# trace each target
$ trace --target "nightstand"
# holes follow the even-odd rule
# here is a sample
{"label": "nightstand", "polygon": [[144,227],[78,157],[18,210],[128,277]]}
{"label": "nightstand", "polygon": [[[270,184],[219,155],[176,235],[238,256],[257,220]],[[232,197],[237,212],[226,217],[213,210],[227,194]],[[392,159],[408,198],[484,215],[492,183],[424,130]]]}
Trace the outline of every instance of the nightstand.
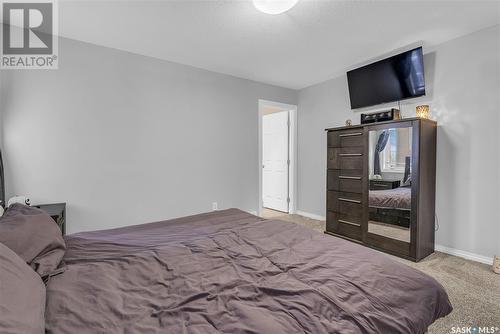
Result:
{"label": "nightstand", "polygon": [[44,204],[34,205],[32,206],[40,209],[48,213],[54,220],[58,225],[62,232],[62,235],[65,235],[66,231],[65,223],[66,215],[66,203],[56,203],[52,204]]}
{"label": "nightstand", "polygon": [[394,181],[386,180],[375,180],[373,179],[369,181],[369,189],[372,190],[386,190],[398,188],[400,185],[400,181],[398,180]]}

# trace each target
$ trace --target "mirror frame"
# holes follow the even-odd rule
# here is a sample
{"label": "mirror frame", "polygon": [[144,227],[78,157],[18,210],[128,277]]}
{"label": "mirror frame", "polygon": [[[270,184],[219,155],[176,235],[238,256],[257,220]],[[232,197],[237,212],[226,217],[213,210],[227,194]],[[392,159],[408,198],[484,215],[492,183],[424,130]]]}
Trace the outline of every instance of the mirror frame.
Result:
{"label": "mirror frame", "polygon": [[[417,227],[419,175],[419,133],[420,129],[419,122],[410,120],[406,121],[403,120],[399,122],[383,123],[379,124],[375,123],[364,126],[365,136],[365,144],[367,155],[364,166],[364,178],[366,181],[364,185],[363,198],[364,202],[362,228],[362,238],[364,243],[392,254],[405,257],[409,259],[415,258],[416,254],[417,235],[418,235]],[[412,142],[411,171],[412,169],[411,180],[412,184],[411,193],[410,236],[410,243],[368,232],[369,190],[369,173],[368,166],[369,132],[391,128],[412,128]]]}

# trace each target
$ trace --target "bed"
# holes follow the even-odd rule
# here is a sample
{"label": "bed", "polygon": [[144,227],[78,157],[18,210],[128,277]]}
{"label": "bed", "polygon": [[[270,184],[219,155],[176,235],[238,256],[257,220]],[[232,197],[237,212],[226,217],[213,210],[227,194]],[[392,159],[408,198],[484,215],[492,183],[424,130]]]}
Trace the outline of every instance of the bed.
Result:
{"label": "bed", "polygon": [[437,281],[423,273],[377,252],[339,238],[324,235],[299,225],[275,220],[265,220],[236,209],[230,209],[166,221],[108,230],[73,234],[65,237],[66,249],[60,271],[48,279],[45,324],[47,333],[330,333],[424,333],[429,325],[452,310],[447,294]]}
{"label": "bed", "polygon": [[398,188],[383,190],[369,190],[369,206],[373,207],[382,208],[392,209],[411,210],[411,187],[396,187]]}
{"label": "bed", "polygon": [[407,228],[410,226],[411,216],[411,187],[407,186],[404,186],[393,189],[379,190],[369,190],[369,220],[382,222]]}

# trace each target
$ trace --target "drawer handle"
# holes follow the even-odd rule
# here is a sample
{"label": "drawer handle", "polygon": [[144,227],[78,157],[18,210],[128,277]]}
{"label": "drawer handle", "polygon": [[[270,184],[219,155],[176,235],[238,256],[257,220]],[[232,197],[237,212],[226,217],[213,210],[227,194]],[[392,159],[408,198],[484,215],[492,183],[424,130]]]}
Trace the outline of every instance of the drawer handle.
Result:
{"label": "drawer handle", "polygon": [[360,153],[342,153],[340,154],[339,155],[339,156],[343,156],[347,157],[354,156],[362,156],[362,154]]}
{"label": "drawer handle", "polygon": [[354,133],[340,134],[339,137],[344,137],[359,136],[363,134],[362,132],[356,132]]}
{"label": "drawer handle", "polygon": [[357,180],[361,180],[361,177],[349,176],[341,176],[343,175],[339,176],[339,179],[348,179]]}
{"label": "drawer handle", "polygon": [[360,224],[344,220],[338,219],[338,222],[341,223],[347,224],[359,227],[361,226]]}
{"label": "drawer handle", "polygon": [[361,201],[357,200],[342,198],[339,197],[338,200],[341,201],[354,203],[361,204]]}

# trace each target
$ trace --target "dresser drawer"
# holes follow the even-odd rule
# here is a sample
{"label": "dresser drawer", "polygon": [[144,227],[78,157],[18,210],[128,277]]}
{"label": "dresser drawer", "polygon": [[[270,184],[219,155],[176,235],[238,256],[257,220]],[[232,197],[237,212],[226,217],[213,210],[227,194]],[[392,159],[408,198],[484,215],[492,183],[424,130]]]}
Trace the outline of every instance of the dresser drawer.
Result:
{"label": "dresser drawer", "polygon": [[363,193],[363,174],[362,170],[340,170],[327,170],[327,190],[340,191],[340,192]]}
{"label": "dresser drawer", "polygon": [[328,169],[343,169],[350,170],[354,169],[358,170],[363,168],[363,147],[348,147],[344,148],[328,148]]}
{"label": "dresser drawer", "polygon": [[326,230],[330,232],[336,233],[357,240],[361,240],[362,235],[360,219],[357,219],[344,214],[328,211],[327,215]]}
{"label": "dresser drawer", "polygon": [[363,146],[364,140],[364,134],[362,128],[355,128],[353,129],[337,131],[328,131],[328,147],[348,147]]}
{"label": "dresser drawer", "polygon": [[330,191],[328,191],[327,198],[328,210],[347,215],[356,218],[356,223],[358,223],[362,216],[363,211],[362,196],[361,194]]}

